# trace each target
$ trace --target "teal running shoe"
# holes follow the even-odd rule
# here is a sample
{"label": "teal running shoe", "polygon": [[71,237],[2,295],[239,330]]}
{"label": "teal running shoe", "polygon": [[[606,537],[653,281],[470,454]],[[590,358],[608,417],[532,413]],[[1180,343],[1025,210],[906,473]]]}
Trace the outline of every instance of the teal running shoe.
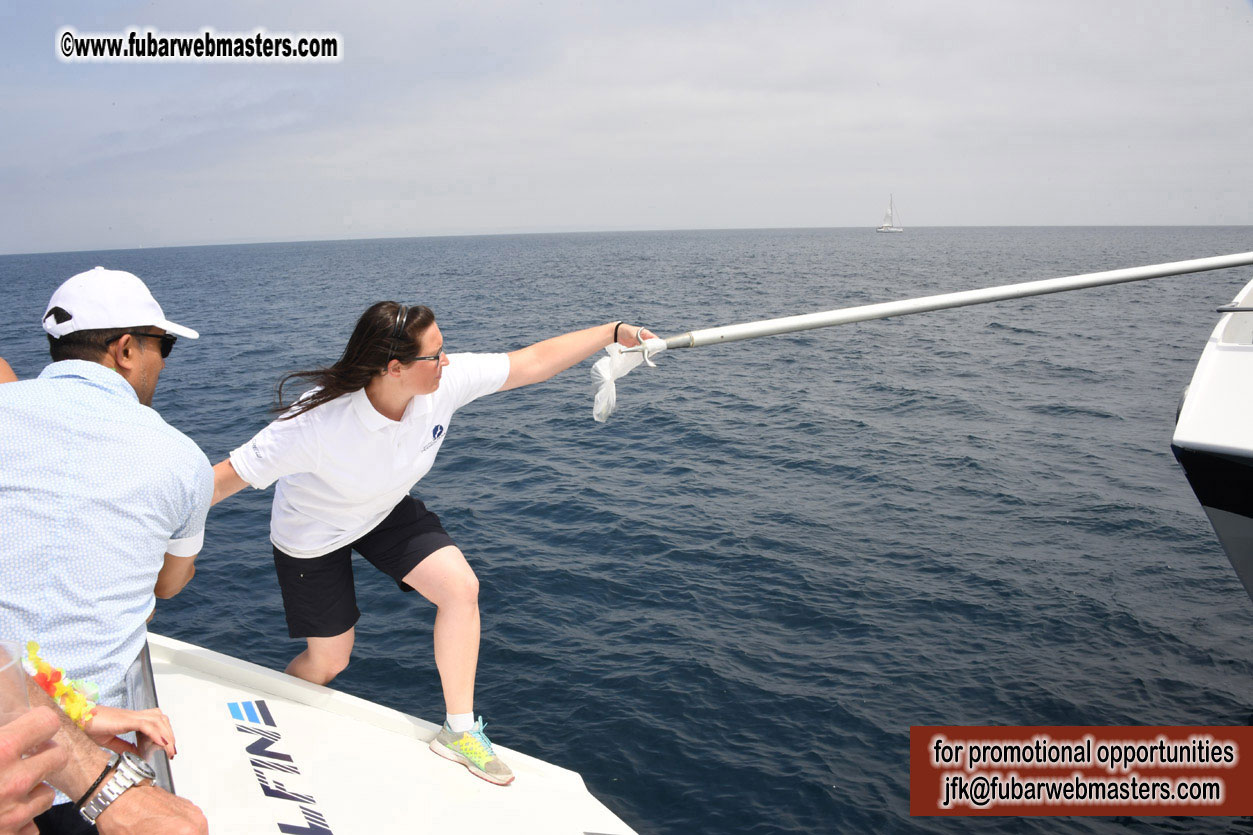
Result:
{"label": "teal running shoe", "polygon": [[445,723],[429,746],[430,750],[446,759],[463,764],[473,774],[496,785],[507,785],[514,781],[514,775],[509,767],[495,754],[492,744],[484,732],[486,725],[481,716],[470,731],[454,732]]}

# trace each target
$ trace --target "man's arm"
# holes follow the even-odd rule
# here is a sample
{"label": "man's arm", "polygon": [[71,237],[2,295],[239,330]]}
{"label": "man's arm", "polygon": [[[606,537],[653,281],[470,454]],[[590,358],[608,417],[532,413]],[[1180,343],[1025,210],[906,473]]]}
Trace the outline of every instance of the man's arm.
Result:
{"label": "man's arm", "polygon": [[18,378],[9,365],[3,358],[0,358],[0,384],[17,381]]}
{"label": "man's arm", "polygon": [[190,485],[187,516],[175,530],[166,545],[162,566],[159,570],[154,586],[155,597],[167,599],[179,594],[195,574],[195,560],[204,545],[206,517],[211,506],[213,487],[213,474],[207,458],[197,449],[197,473],[194,481]]}
{"label": "man's arm", "polygon": [[54,742],[68,751],[69,755],[66,765],[48,777],[46,781],[76,801],[88,788],[108,763],[109,754],[94,744],[31,678],[27,677],[27,691],[31,707],[48,706],[55,711],[59,721],[59,727],[54,737]]}
{"label": "man's arm", "polygon": [[[194,562],[198,554],[180,556],[166,552],[164,556],[163,566],[160,570],[154,589],[155,596],[162,599],[168,599],[178,594],[196,574]],[[215,504],[249,485],[237,473],[228,458],[213,467],[213,493],[210,505]]]}
{"label": "man's arm", "polygon": [[182,557],[168,553],[164,554],[164,563],[158,574],[154,589],[155,597],[162,599],[168,599],[178,594],[195,575],[195,560],[197,555]]}
{"label": "man's arm", "polygon": [[[98,817],[97,826],[101,835],[193,835],[209,832],[203,813],[193,804],[152,786],[137,786],[126,791]],[[48,775],[46,780],[74,801],[82,797],[108,764],[110,755],[91,741],[33,680],[27,677],[27,690],[31,707],[48,706],[56,712],[60,725],[52,740],[69,753],[65,767]]]}
{"label": "man's arm", "polygon": [[638,333],[640,339],[652,338],[654,334],[650,331],[626,323],[610,322],[606,324],[557,336],[509,353],[510,371],[501,391],[507,390],[544,381],[582,361],[613,342],[615,328],[618,333],[618,342],[627,347],[639,345]]}

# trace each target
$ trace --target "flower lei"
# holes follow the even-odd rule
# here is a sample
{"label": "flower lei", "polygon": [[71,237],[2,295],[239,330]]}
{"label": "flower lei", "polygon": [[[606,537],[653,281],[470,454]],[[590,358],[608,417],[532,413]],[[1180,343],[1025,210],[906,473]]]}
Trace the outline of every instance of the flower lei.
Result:
{"label": "flower lei", "polygon": [[27,643],[27,655],[23,662],[24,669],[33,679],[61,708],[80,728],[84,728],[94,716],[97,708],[96,702],[99,697],[98,687],[89,681],[68,679],[62,669],[53,667],[38,656],[39,646],[34,640]]}

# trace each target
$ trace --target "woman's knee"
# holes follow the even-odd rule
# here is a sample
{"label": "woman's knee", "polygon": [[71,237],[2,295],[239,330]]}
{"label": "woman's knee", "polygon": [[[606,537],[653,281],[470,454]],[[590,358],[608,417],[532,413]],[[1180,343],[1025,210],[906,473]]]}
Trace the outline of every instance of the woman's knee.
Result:
{"label": "woman's knee", "polygon": [[331,651],[324,647],[316,647],[311,644],[306,650],[292,660],[286,669],[288,674],[319,684],[327,684],[346,668],[350,657],[351,651]]}
{"label": "woman's knee", "polygon": [[455,546],[449,546],[434,553],[421,562],[404,578],[406,582],[434,604],[441,607],[458,607],[477,606],[479,590],[478,578],[461,553]]}
{"label": "woman's knee", "polygon": [[316,683],[326,685],[335,679],[347,666],[347,659],[312,657],[307,665],[301,665],[295,662],[287,668],[289,673]]}
{"label": "woman's knee", "polygon": [[323,671],[325,678],[325,684],[333,680],[341,673],[345,670],[348,665],[348,659],[341,660],[337,659],[328,666]]}
{"label": "woman's knee", "polygon": [[443,605],[455,605],[464,607],[477,606],[479,591],[479,581],[473,570],[467,570],[450,585],[448,598]]}
{"label": "woman's knee", "polygon": [[341,672],[348,666],[354,644],[354,637],[342,635],[332,639],[308,639],[308,655],[315,665],[328,679],[333,678]]}

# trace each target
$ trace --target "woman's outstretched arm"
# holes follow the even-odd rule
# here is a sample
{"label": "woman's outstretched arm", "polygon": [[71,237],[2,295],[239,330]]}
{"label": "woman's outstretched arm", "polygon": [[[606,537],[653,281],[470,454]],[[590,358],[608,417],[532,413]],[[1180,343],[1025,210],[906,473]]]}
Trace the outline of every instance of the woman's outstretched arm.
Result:
{"label": "woman's outstretched arm", "polygon": [[641,340],[655,337],[651,331],[628,323],[615,321],[583,330],[571,332],[536,343],[508,354],[510,362],[510,371],[501,391],[544,381],[582,361],[613,342],[615,328],[617,332],[617,341],[626,347],[637,345]]}
{"label": "woman's outstretched arm", "polygon": [[214,475],[214,490],[211,504],[215,505],[222,500],[232,495],[247,486],[247,482],[238,475],[228,457],[213,467]]}

